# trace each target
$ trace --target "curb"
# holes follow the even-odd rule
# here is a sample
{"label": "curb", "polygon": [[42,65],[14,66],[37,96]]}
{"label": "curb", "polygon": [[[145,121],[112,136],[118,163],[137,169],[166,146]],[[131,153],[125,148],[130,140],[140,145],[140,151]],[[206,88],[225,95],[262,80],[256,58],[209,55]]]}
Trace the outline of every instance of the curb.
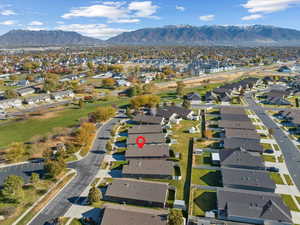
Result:
{"label": "curb", "polygon": [[49,190],[42,196],[29,208],[13,223],[11,224],[13,225],[17,225],[32,209],[48,194],[56,187],[59,183],[60,182],[67,176],[73,172],[75,172],[75,176],[70,179],[55,195],[53,198],[48,201],[46,205],[39,210],[36,214],[27,224],[29,224],[31,223],[33,219],[35,219],[44,208],[61,192],[76,176],[77,175],[77,171],[73,169],[70,170],[70,171],[63,176],[60,180],[56,182],[55,186],[54,186]]}

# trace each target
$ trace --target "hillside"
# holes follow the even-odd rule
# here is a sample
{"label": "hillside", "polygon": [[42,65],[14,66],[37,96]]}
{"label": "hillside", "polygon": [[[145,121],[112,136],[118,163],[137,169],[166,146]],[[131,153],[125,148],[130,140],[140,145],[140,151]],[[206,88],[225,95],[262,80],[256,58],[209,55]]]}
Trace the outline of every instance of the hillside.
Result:
{"label": "hillside", "polygon": [[83,36],[80,34],[75,32],[61,31],[57,30],[51,31],[40,31],[18,30],[12,30],[5,34],[0,37],[0,47],[16,47],[39,46],[61,46],[84,45],[98,45],[103,44],[103,41],[96,39],[88,37]]}
{"label": "hillside", "polygon": [[147,28],[121,34],[106,41],[111,44],[128,45],[239,45],[243,46],[274,45],[280,45],[284,46],[291,45],[300,45],[300,31],[289,29],[270,26],[258,25],[251,26],[203,26],[199,27],[189,26],[168,26],[160,28]]}

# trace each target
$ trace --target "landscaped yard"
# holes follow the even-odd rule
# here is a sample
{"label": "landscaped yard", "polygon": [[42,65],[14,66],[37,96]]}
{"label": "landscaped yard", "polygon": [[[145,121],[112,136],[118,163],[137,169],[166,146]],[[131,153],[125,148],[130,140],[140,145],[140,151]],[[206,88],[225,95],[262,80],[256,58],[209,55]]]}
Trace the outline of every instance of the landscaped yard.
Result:
{"label": "landscaped yard", "polygon": [[187,174],[187,167],[189,148],[189,142],[191,137],[199,137],[199,134],[190,134],[186,131],[190,128],[194,126],[200,122],[196,121],[191,121],[183,120],[180,124],[176,125],[173,125],[172,129],[172,138],[177,140],[177,144],[172,144],[171,148],[175,153],[178,152],[181,154],[181,159],[179,163],[181,170],[182,179],[179,181],[175,181],[175,180],[170,182],[172,186],[173,185],[176,186],[176,199],[185,200],[188,198],[189,190],[190,192],[189,188],[186,183],[187,182],[186,178]]}
{"label": "landscaped yard", "polygon": [[217,197],[216,192],[210,191],[201,190],[197,189],[194,189],[190,192],[192,192],[191,197],[192,195],[192,200],[190,204],[192,204],[192,210],[191,214],[194,216],[205,216],[205,212],[208,211],[210,211],[217,208]]}
{"label": "landscaped yard", "polygon": [[296,204],[290,195],[288,195],[282,194],[281,196],[286,205],[288,206],[290,210],[299,212],[300,211],[297,206]]}
{"label": "landscaped yard", "polygon": [[276,158],[274,156],[270,155],[263,155],[263,160],[269,162],[276,162]]}
{"label": "landscaped yard", "polygon": [[284,177],[288,185],[293,185],[293,182],[291,178],[288,174],[284,174]]}
{"label": "landscaped yard", "polygon": [[194,155],[194,165],[211,165],[211,153],[207,152],[204,152],[200,155]]}
{"label": "landscaped yard", "polygon": [[279,144],[273,144],[274,147],[276,151],[280,151],[280,149],[278,145]]}
{"label": "landscaped yard", "polygon": [[202,185],[215,186],[221,186],[221,175],[220,171],[212,170],[201,169],[197,169],[193,168],[192,173],[192,184]]}
{"label": "landscaped yard", "polygon": [[276,184],[283,185],[284,183],[284,182],[279,173],[271,172],[270,175],[272,179]]}
{"label": "landscaped yard", "polygon": [[7,147],[10,143],[15,142],[24,142],[29,140],[34,136],[38,135],[40,136],[44,135],[53,130],[53,128],[60,127],[70,127],[75,125],[79,123],[79,118],[86,117],[89,113],[94,111],[97,107],[109,105],[113,104],[120,105],[126,104],[129,101],[125,99],[126,100],[117,100],[113,102],[104,102],[92,104],[85,104],[83,109],[79,109],[76,107],[67,109],[63,111],[57,112],[54,116],[47,118],[32,118],[27,120],[21,121],[13,121],[0,126],[0,148]]}

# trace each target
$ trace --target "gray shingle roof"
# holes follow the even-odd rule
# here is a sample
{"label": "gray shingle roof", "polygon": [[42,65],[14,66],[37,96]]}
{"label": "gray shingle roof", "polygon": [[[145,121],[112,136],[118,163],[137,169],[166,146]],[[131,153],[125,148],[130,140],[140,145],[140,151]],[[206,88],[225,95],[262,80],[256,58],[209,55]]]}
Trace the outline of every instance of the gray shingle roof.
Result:
{"label": "gray shingle roof", "polygon": [[226,128],[225,130],[225,134],[227,138],[241,138],[254,139],[258,140],[260,139],[260,135],[254,130],[238,129],[232,129]]}
{"label": "gray shingle roof", "polygon": [[158,133],[162,133],[162,129],[161,125],[135,125],[137,126],[130,127],[128,130],[128,134],[145,134]]}
{"label": "gray shingle roof", "polygon": [[167,225],[167,223],[168,211],[160,210],[143,209],[143,208],[124,206],[118,208],[116,207],[111,206],[105,208],[104,213],[102,220],[101,225]]}
{"label": "gray shingle roof", "polygon": [[139,123],[152,124],[161,124],[163,120],[163,118],[158,116],[141,115],[136,115],[132,120]]}
{"label": "gray shingle roof", "polygon": [[234,168],[223,168],[225,167],[221,168],[223,185],[226,187],[228,185],[238,185],[257,188],[262,188],[275,189],[275,185],[274,181],[270,178],[269,173],[270,172],[259,170],[238,169]]}
{"label": "gray shingle roof", "polygon": [[276,194],[264,192],[254,191],[250,191],[235,189],[224,188],[218,190],[217,195],[218,203],[217,203],[219,210],[226,210],[228,214],[228,217],[235,217],[256,219],[257,218],[265,220],[283,221],[285,222],[292,223],[290,210],[288,208],[283,202],[280,196]]}
{"label": "gray shingle roof", "polygon": [[250,151],[262,153],[263,152],[263,148],[259,140],[246,138],[225,138],[224,141],[224,148],[227,149],[240,149],[240,148]]}
{"label": "gray shingle roof", "polygon": [[131,159],[133,160],[129,160],[129,164],[128,165],[124,165],[122,170],[123,174],[140,175],[140,174],[145,175],[167,175],[172,176],[173,174],[173,162],[161,159],[145,160],[139,160]]}
{"label": "gray shingle roof", "polygon": [[167,195],[168,185],[167,183],[157,182],[141,181],[130,179],[114,179],[110,185],[109,185],[105,194],[105,196],[123,199],[140,200],[154,202],[165,203],[166,197]]}
{"label": "gray shingle roof", "polygon": [[145,134],[141,135],[139,134],[129,135],[127,140],[127,144],[130,145],[134,144],[135,146],[136,144],[136,140],[139,136],[143,136],[144,137],[146,141],[145,144],[161,144],[166,142],[166,138],[165,138],[164,134],[160,133],[155,133],[153,134]]}
{"label": "gray shingle roof", "polygon": [[250,120],[248,121],[239,121],[225,120],[221,120],[218,122],[218,126],[222,128],[227,128],[238,129],[242,129],[253,130],[257,129],[255,127]]}
{"label": "gray shingle roof", "polygon": [[134,145],[132,145],[128,146],[128,150],[125,153],[125,157],[128,158],[133,158],[131,157],[138,158],[145,158],[149,157],[160,158],[164,158],[169,157],[169,149],[168,145],[164,144],[166,145],[161,144],[163,145],[143,145],[145,146],[141,149]]}
{"label": "gray shingle roof", "polygon": [[250,154],[250,153],[246,151],[236,150],[226,150],[224,149],[219,152],[221,162],[221,166],[225,166],[242,167],[247,167],[264,168],[264,163],[261,157],[259,156],[254,156]]}

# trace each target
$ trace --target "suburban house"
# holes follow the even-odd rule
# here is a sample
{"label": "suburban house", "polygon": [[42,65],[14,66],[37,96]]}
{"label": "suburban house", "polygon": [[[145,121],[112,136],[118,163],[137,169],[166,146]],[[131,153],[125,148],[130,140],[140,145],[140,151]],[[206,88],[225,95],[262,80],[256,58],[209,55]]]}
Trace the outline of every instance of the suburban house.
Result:
{"label": "suburban house", "polygon": [[263,147],[260,143],[260,140],[255,139],[243,138],[225,138],[222,145],[225,149],[238,150],[243,149],[248,151],[252,153],[262,154],[263,152]]}
{"label": "suburban house", "polygon": [[251,139],[260,140],[260,136],[256,131],[256,130],[237,129],[225,128],[225,134],[226,138],[244,138]]}
{"label": "suburban house", "polygon": [[241,129],[252,130],[256,130],[255,126],[253,124],[250,120],[248,121],[240,121],[224,120],[220,120],[219,122],[218,120],[218,125],[220,128],[227,129]]}
{"label": "suburban house", "polygon": [[276,185],[269,175],[269,171],[257,170],[253,170],[233,168],[227,168],[223,167],[225,168],[221,168],[222,178],[223,187],[232,188],[249,190],[258,191],[271,192],[275,192]]}
{"label": "suburban house", "polygon": [[191,92],[193,93],[190,93],[185,96],[185,100],[189,101],[191,105],[194,105],[201,104],[202,100],[202,99],[199,93]]}
{"label": "suburban house", "polygon": [[287,100],[286,99],[291,93],[291,91],[286,88],[285,88],[279,87],[281,88],[275,88],[257,97],[262,101],[259,101],[263,104],[276,105],[291,105],[291,103]]}
{"label": "suburban house", "polygon": [[21,88],[16,90],[17,94],[20,96],[24,96],[35,93],[35,89],[31,88],[32,87],[29,87],[25,88]]}
{"label": "suburban house", "polygon": [[17,98],[13,99],[10,99],[0,100],[0,109],[14,108],[21,107],[22,105],[22,100],[20,99],[16,99]]}
{"label": "suburban house", "polygon": [[70,98],[74,97],[74,95],[73,91],[69,90],[65,90],[67,91],[62,91],[51,93],[51,98],[55,100],[59,100],[65,98],[69,98],[70,96]]}
{"label": "suburban house", "polygon": [[162,159],[145,160],[143,159],[140,160],[134,159],[130,160],[128,165],[123,165],[122,174],[123,177],[132,178],[143,178],[162,179],[172,179],[172,178],[174,171],[174,166],[173,162]]}
{"label": "suburban house", "polygon": [[[145,139],[145,144],[162,144],[166,143],[166,135],[162,133],[154,133],[152,134],[144,134],[143,136]],[[129,135],[127,139],[127,146],[132,145],[136,145],[136,139],[140,136],[142,136],[139,134],[135,134],[133,135]]]}
{"label": "suburban house", "polygon": [[220,163],[222,167],[235,168],[247,169],[260,170],[265,170],[265,167],[264,162],[260,156],[256,156],[249,153],[248,151],[244,150],[229,150],[225,149],[219,152],[220,158]]}
{"label": "suburban house", "polygon": [[250,191],[245,190],[222,188],[224,189],[218,189],[217,196],[218,218],[224,220],[239,222],[239,223],[258,224],[262,225],[265,224],[274,224],[289,225],[293,224],[292,217],[290,211],[283,201],[279,195],[271,193],[266,192]]}
{"label": "suburban house", "polygon": [[135,159],[158,159],[169,158],[170,156],[170,151],[168,145],[147,145],[146,143],[142,149],[137,147],[138,146],[132,145],[128,146],[128,150],[125,151],[125,156],[126,160]]}
{"label": "suburban house", "polygon": [[167,183],[159,182],[142,181],[131,179],[114,179],[109,185],[103,198],[105,201],[109,201],[116,202],[123,204],[128,204],[141,206],[165,208],[168,194],[168,188],[169,188]]}
{"label": "suburban house", "polygon": [[129,127],[128,130],[128,135],[132,135],[137,134],[137,135],[148,134],[159,133],[163,133],[163,129],[162,129],[161,125],[136,125],[132,127]]}
{"label": "suburban house", "polygon": [[140,114],[133,117],[135,118],[131,119],[138,124],[152,124],[163,125],[164,121],[164,118],[162,117],[156,116],[142,115]]}
{"label": "suburban house", "polygon": [[194,119],[194,112],[191,110],[187,109],[183,107],[175,106],[165,106],[161,108],[159,108],[157,109],[156,116],[159,116],[164,118],[167,119],[172,122],[176,122],[176,120],[185,119]]}
{"label": "suburban house", "polygon": [[104,208],[104,213],[100,225],[156,225],[167,225],[168,217],[168,211],[162,210],[157,210],[145,208],[128,206],[116,207],[114,205],[110,205],[110,206]]}
{"label": "suburban house", "polygon": [[24,99],[24,103],[29,104],[36,104],[42,102],[47,102],[51,101],[51,98],[49,94],[41,94],[41,95],[30,97]]}
{"label": "suburban house", "polygon": [[249,117],[245,114],[221,114],[221,120],[239,121],[250,121]]}

